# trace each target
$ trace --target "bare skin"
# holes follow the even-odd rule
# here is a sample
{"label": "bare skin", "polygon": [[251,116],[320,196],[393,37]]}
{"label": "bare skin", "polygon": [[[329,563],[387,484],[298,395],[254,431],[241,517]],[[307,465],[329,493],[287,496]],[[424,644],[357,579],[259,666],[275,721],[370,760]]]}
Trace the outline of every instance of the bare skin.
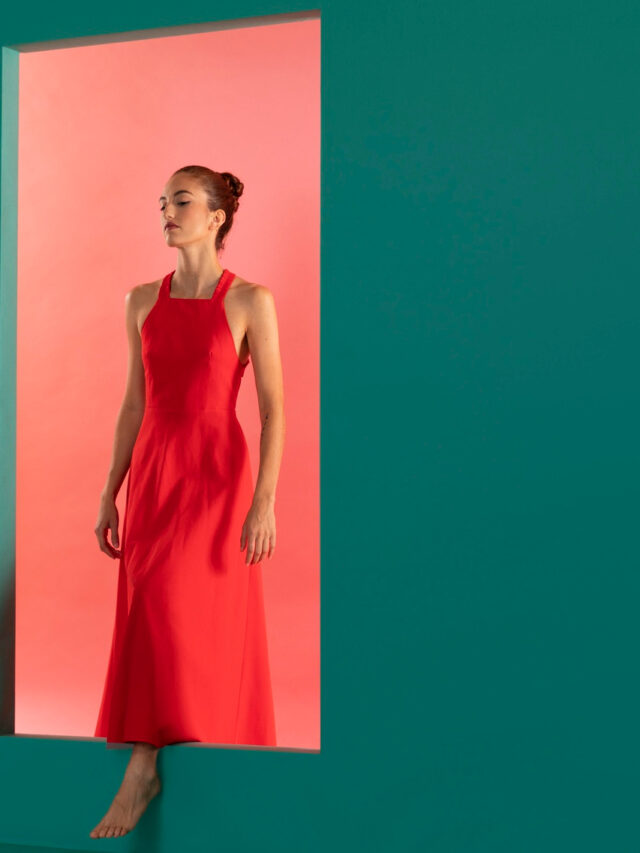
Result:
{"label": "bare skin", "polygon": [[[267,287],[236,277],[224,297],[224,308],[238,358],[243,364],[251,354],[261,421],[260,461],[253,498],[240,533],[240,551],[246,550],[245,564],[254,564],[273,556],[276,544],[275,495],[284,442],[285,428],[283,381],[276,310],[273,295]],[[171,283],[171,297],[210,299],[223,271],[215,246],[215,238],[226,217],[225,210],[208,210],[206,194],[195,177],[177,172],[166,184],[160,201],[161,219],[167,244],[178,249],[177,267]],[[158,296],[161,280],[135,286],[126,293],[125,302],[129,354],[125,394],[118,416],[112,458],[107,481],[102,491],[98,519],[94,529],[100,549],[113,559],[120,559],[117,510],[115,499],[125,477],[145,410],[145,383],[142,357],[141,329]],[[106,536],[110,529],[112,543]],[[175,228],[165,228],[170,222]]]}
{"label": "bare skin", "polygon": [[[244,364],[251,354],[262,423],[260,442],[261,448],[261,462],[253,500],[241,532],[240,550],[247,549],[245,564],[253,564],[273,556],[276,540],[274,507],[276,482],[283,448],[285,426],[282,399],[282,376],[275,309],[271,292],[265,287],[236,276],[225,294],[223,305],[237,357]],[[142,327],[158,298],[162,279],[135,286],[130,292],[137,333],[140,337]],[[213,292],[211,286],[203,296],[185,296],[175,283],[177,269],[171,284],[171,298],[197,298],[210,299]],[[144,376],[141,358],[137,351],[142,342],[136,344],[136,362],[140,375],[137,380],[144,395]]]}
{"label": "bare skin", "polygon": [[[251,354],[261,420],[260,463],[252,502],[239,535],[240,552],[246,549],[245,564],[253,564],[273,556],[276,542],[276,530],[274,509],[276,486],[284,442],[285,422],[283,399],[283,383],[276,313],[273,295],[267,287],[236,277],[225,295],[223,305],[238,359],[244,364]],[[166,243],[178,249],[177,267],[171,283],[171,298],[210,298],[223,272],[215,246],[216,235],[226,216],[224,209],[208,210],[206,194],[195,177],[177,172],[165,185],[159,204]],[[115,560],[122,556],[119,546],[119,518],[115,500],[126,474],[145,410],[145,385],[141,330],[158,297],[161,279],[135,286],[125,294],[125,308],[129,353],[125,394],[118,416],[109,473],[101,495],[98,519],[94,529],[100,550]],[[118,837],[132,830],[161,786],[156,767],[158,747],[138,741],[134,746],[121,786],[106,814],[90,834],[91,838]],[[165,229],[172,222],[176,228]]]}
{"label": "bare skin", "polygon": [[104,817],[89,834],[93,838],[104,838],[119,837],[128,833],[133,829],[151,801],[161,791],[161,784],[156,768],[158,748],[146,743],[135,743],[130,760],[120,787]]}

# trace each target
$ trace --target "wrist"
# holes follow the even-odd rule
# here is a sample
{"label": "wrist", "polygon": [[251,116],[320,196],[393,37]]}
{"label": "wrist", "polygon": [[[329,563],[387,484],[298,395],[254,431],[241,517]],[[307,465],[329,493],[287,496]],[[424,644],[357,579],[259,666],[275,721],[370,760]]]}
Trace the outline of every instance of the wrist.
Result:
{"label": "wrist", "polygon": [[116,500],[116,492],[115,487],[105,486],[101,493],[101,500]]}
{"label": "wrist", "polygon": [[273,508],[275,503],[275,495],[269,494],[256,493],[254,497],[252,502],[255,507],[266,508]]}

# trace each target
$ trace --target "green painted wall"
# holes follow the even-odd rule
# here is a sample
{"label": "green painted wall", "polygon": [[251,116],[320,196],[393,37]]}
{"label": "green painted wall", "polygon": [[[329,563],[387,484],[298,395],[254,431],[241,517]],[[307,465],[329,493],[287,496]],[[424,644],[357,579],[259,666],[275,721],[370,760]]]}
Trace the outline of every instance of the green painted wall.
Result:
{"label": "green painted wall", "polygon": [[[414,851],[511,853],[637,851],[637,603],[639,254],[637,246],[640,135],[638,38],[640,7],[632,2],[423,2],[371,3],[330,0],[322,4],[322,109],[321,482],[322,754],[174,747],[160,754],[165,789],[133,834],[116,841],[91,841],[86,834],[102,815],[120,780],[129,752],[107,753],[99,741],[0,737],[3,804],[0,841],[91,850],[111,846],[159,851],[305,851]],[[13,7],[2,18],[3,44],[294,11],[273,2],[112,2],[103,8],[37,3]],[[3,399],[3,618],[11,619],[12,399]],[[14,261],[3,224],[2,309],[11,311]],[[3,314],[4,390],[11,390],[10,325]],[[2,710],[7,721],[12,662],[4,660]]]}

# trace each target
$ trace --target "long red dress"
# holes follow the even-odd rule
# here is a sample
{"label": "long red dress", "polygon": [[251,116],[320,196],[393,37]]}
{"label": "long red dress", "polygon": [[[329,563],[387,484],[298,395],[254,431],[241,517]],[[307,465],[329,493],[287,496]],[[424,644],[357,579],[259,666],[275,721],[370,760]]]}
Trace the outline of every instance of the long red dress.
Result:
{"label": "long red dress", "polygon": [[275,745],[275,727],[262,588],[262,564],[245,565],[246,551],[240,551],[241,529],[254,494],[247,442],[234,408],[246,364],[239,361],[224,309],[224,297],[235,275],[225,268],[211,299],[171,297],[172,271],[164,277],[155,303],[144,322],[141,333],[146,393],[145,412],[131,457],[122,532],[115,619],[111,650],[95,736],[106,737],[108,747],[142,741],[159,746],[181,742]]}

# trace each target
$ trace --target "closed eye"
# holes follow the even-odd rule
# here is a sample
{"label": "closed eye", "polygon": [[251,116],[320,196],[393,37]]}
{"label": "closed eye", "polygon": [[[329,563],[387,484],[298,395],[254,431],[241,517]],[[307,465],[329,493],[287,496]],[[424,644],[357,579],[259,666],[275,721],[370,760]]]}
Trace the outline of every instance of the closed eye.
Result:
{"label": "closed eye", "polygon": [[[187,201],[183,201],[185,202],[178,202],[177,204],[181,206],[191,203]],[[165,207],[166,206],[162,206],[161,208],[160,206],[160,212],[164,211]]]}

